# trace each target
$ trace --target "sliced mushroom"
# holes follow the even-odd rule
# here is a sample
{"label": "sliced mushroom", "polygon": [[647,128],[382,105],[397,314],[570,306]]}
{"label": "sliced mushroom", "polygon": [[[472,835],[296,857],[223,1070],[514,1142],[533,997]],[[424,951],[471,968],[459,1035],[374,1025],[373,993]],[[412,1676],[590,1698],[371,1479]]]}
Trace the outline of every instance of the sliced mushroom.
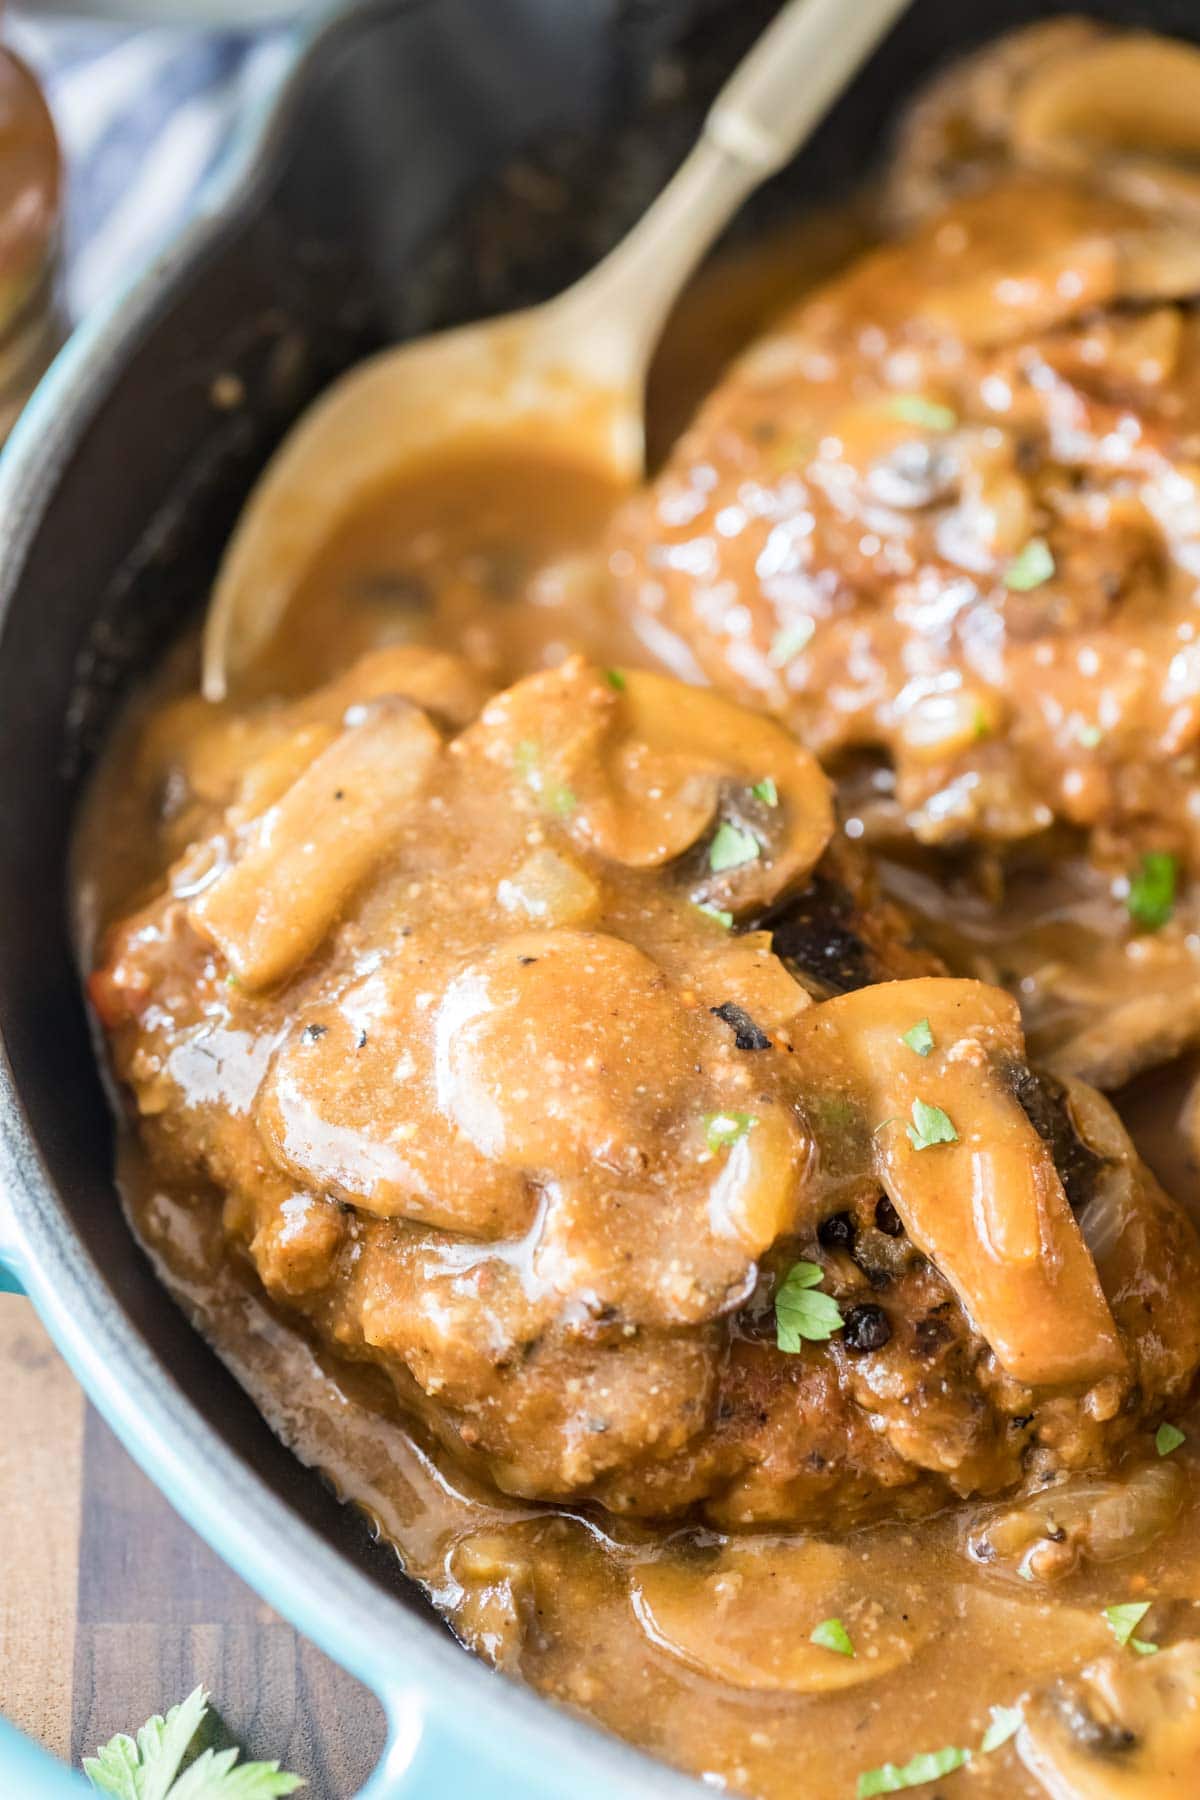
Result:
{"label": "sliced mushroom", "polygon": [[1059,1682],[1024,1703],[1024,1724],[1016,1741],[1021,1760],[1054,1800],[1193,1800],[1200,1786],[1200,1641],[1188,1641],[1149,1656],[1109,1655],[1089,1666],[1078,1680]]}
{"label": "sliced mushroom", "polygon": [[574,657],[559,668],[523,681],[488,705],[477,725],[462,737],[460,754],[478,751],[510,765],[517,783],[580,844],[629,867],[648,870],[675,860],[712,834],[695,897],[738,913],[761,909],[805,879],[834,831],[831,789],[819,766],[780,726],[708,691],[686,688],[664,677],[634,670],[605,674]]}
{"label": "sliced mushroom", "polygon": [[[1009,1070],[1024,1059],[1017,1004],[1003,992],[976,982],[932,978],[882,984],[840,997],[808,1015],[875,1111],[874,1156],[877,1173],[910,1236],[945,1275],[1006,1372],[1034,1384],[1088,1382],[1126,1370],[1126,1359],[1099,1278],[1067,1199],[1050,1151],[1014,1095]],[[934,1041],[929,1054],[917,1055],[904,1041],[904,1033],[927,1019]],[[922,1138],[922,1116],[934,1132],[933,1142]]]}
{"label": "sliced mushroom", "polygon": [[[856,1556],[845,1548],[817,1541],[753,1541],[727,1543],[714,1562],[689,1561],[669,1553],[636,1569],[632,1585],[633,1608],[639,1623],[653,1643],[711,1680],[740,1689],[769,1693],[830,1694],[877,1679],[911,1660],[930,1628],[910,1613],[902,1614],[902,1596],[895,1605],[868,1603],[855,1594]],[[835,1616],[844,1624],[855,1654],[847,1655],[811,1642],[812,1630]]]}
{"label": "sliced mushroom", "polygon": [[1099,37],[1070,57],[1059,57],[1033,72],[1015,96],[1011,116],[1012,147],[1018,158],[1037,167],[1073,173],[1097,172],[1106,183],[1140,201],[1200,210],[1200,49],[1178,40],[1142,31]]}
{"label": "sliced mushroom", "polygon": [[239,983],[254,991],[286,978],[316,950],[353,893],[397,843],[442,751],[442,740],[425,715],[408,701],[376,701],[361,722],[347,728],[255,823],[237,859],[191,903],[190,916],[196,929],[219,948]]}

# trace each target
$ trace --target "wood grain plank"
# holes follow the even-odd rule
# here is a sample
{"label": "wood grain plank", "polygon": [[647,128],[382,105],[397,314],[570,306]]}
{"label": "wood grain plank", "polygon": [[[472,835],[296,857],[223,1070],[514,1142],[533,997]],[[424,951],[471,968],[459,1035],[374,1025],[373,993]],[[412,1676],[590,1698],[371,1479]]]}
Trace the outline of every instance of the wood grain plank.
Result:
{"label": "wood grain plank", "polygon": [[281,1620],[183,1523],[121,1448],[98,1416],[88,1409],[84,1437],[78,1617],[74,1664],[73,1753],[76,1757],[178,1700],[200,1681],[210,1690],[222,1724],[221,1742],[238,1742],[250,1757],[273,1757],[307,1777],[312,1800],[351,1800],[383,1750],[383,1713],[372,1695]]}
{"label": "wood grain plank", "polygon": [[0,1593],[0,1711],[60,1756],[70,1753],[72,1661],[81,1503],[81,1460],[85,1404],[81,1392],[26,1301],[14,1296],[0,1296]]}

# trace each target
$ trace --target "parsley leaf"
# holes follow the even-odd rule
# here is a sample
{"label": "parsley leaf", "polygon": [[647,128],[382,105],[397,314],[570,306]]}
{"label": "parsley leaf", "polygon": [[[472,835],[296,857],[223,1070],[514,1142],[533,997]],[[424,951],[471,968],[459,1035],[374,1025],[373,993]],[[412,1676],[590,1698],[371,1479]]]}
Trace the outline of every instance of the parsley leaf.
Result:
{"label": "parsley leaf", "polygon": [[753,784],[750,790],[753,796],[772,809],[778,805],[778,794],[776,782],[773,778],[768,776]]}
{"label": "parsley leaf", "polygon": [[925,1018],[917,1022],[906,1032],[902,1034],[901,1041],[914,1052],[923,1057],[928,1055],[934,1047],[934,1038],[929,1020]]}
{"label": "parsley leaf", "polygon": [[918,1098],[913,1101],[911,1109],[913,1124],[906,1126],[906,1133],[914,1150],[921,1150],[937,1145],[958,1142],[958,1133],[948,1115],[939,1107],[930,1105]]}
{"label": "parsley leaf", "polygon": [[728,931],[733,925],[733,916],[731,912],[719,908],[709,902],[693,902],[694,908],[714,920]]}
{"label": "parsley leaf", "polygon": [[806,617],[780,629],[773,638],[768,657],[769,666],[777,669],[785,666],[806,649],[814,634],[816,622]]}
{"label": "parsley leaf", "polygon": [[164,1716],[155,1715],[138,1732],[136,1742],[126,1734],[118,1734],[82,1764],[92,1788],[114,1800],[271,1800],[292,1794],[305,1783],[301,1777],[280,1770],[277,1762],[238,1763],[239,1751],[233,1747],[219,1752],[206,1748],[181,1775],[180,1768],[208,1711],[208,1693],[200,1685],[182,1702]]}
{"label": "parsley leaf", "polygon": [[888,1763],[859,1775],[855,1800],[873,1800],[874,1796],[894,1793],[931,1782],[964,1766],[970,1759],[969,1750],[948,1746],[938,1751],[917,1753],[904,1766]]}
{"label": "parsley leaf", "polygon": [[1149,1611],[1151,1603],[1147,1601],[1111,1605],[1103,1610],[1103,1616],[1118,1645],[1125,1646],[1131,1643],[1133,1633]]}
{"label": "parsley leaf", "polygon": [[219,1752],[208,1749],[191,1765],[170,1791],[167,1800],[271,1800],[294,1793],[304,1783],[302,1778],[279,1770],[278,1762],[238,1763],[238,1750],[234,1748]]}
{"label": "parsley leaf", "polygon": [[1022,1710],[1018,1707],[1006,1707],[994,1705],[990,1707],[990,1721],[980,1745],[981,1753],[990,1754],[1012,1738],[1020,1728],[1023,1722]]}
{"label": "parsley leaf", "polygon": [[709,867],[713,873],[720,873],[745,865],[758,859],[761,853],[760,843],[752,834],[737,827],[726,821],[721,823],[713,837],[709,849]]}
{"label": "parsley leaf", "polygon": [[1004,576],[1004,584],[1010,591],[1027,592],[1043,584],[1055,574],[1056,566],[1052,552],[1043,538],[1032,538],[1011,561]]}
{"label": "parsley leaf", "polygon": [[888,412],[900,421],[928,430],[943,432],[953,430],[959,421],[953,409],[917,393],[896,395],[888,404]]}
{"label": "parsley leaf", "polygon": [[1186,1434],[1176,1426],[1168,1422],[1163,1422],[1156,1431],[1155,1444],[1157,1454],[1161,1457],[1169,1456],[1186,1441]]}
{"label": "parsley leaf", "polygon": [[607,684],[614,690],[618,692],[625,691],[627,686],[626,677],[622,671],[611,667],[604,672]]}
{"label": "parsley leaf", "polygon": [[831,1617],[819,1623],[810,1635],[810,1643],[847,1657],[854,1657],[856,1653],[851,1638],[841,1618]]}
{"label": "parsley leaf", "polygon": [[1172,915],[1176,896],[1178,866],[1176,856],[1165,852],[1147,852],[1142,858],[1131,879],[1126,903],[1128,912],[1137,925],[1148,931],[1156,931],[1166,924]]}
{"label": "parsley leaf", "polygon": [[830,1295],[815,1291],[824,1279],[824,1270],[813,1262],[801,1261],[793,1265],[776,1293],[775,1308],[777,1327],[777,1348],[789,1354],[798,1354],[804,1341],[826,1341],[843,1326],[842,1316],[836,1300]]}
{"label": "parsley leaf", "polygon": [[721,1111],[704,1115],[703,1121],[707,1147],[714,1154],[733,1145],[748,1133],[758,1122],[756,1116],[742,1112]]}

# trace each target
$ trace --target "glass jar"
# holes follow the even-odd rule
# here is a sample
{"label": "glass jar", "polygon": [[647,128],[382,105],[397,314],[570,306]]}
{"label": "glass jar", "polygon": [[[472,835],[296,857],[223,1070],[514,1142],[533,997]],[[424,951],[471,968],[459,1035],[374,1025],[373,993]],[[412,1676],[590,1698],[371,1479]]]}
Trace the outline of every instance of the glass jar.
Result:
{"label": "glass jar", "polygon": [[62,192],[62,160],[54,124],[39,84],[27,65],[10,49],[0,46],[0,441],[7,435],[17,415],[66,334],[58,280]]}

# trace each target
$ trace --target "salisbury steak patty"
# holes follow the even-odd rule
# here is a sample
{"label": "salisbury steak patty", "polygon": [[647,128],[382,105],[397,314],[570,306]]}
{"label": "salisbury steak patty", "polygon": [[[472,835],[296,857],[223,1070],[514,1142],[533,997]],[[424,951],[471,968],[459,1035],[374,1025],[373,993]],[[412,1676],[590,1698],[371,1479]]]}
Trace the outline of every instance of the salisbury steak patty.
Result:
{"label": "salisbury steak patty", "polygon": [[1200,1354],[1200,1254],[1188,1224],[1139,1163],[1112,1112],[1087,1088],[1043,1085],[1028,1071],[1014,1003],[994,988],[947,978],[907,942],[903,918],[876,901],[864,863],[834,832],[827,780],[782,728],[716,696],[640,672],[598,671],[576,659],[485,702],[453,658],[404,649],[379,653],[300,705],[211,715],[163,783],[176,859],[145,908],[113,930],[90,987],[155,1169],[180,1192],[223,1191],[227,1233],[275,1299],[343,1353],[379,1364],[444,1441],[514,1494],[595,1499],[615,1510],[653,1516],[697,1504],[721,1522],[849,1520],[1011,1486],[1103,1461],[1188,1384]]}

